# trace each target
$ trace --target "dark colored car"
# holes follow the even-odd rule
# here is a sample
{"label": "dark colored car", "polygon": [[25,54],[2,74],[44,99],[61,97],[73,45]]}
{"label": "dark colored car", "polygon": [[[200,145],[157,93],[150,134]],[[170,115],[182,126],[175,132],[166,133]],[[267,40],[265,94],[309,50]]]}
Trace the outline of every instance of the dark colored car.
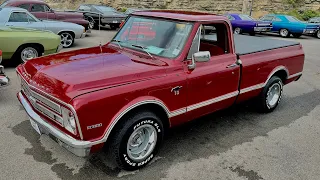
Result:
{"label": "dark colored car", "polygon": [[10,6],[15,7],[19,7],[27,10],[32,14],[39,19],[46,20],[51,19],[49,20],[54,20],[68,22],[78,24],[84,27],[88,33],[90,32],[89,27],[89,23],[86,19],[85,21],[83,14],[74,12],[61,12],[52,10],[48,4],[42,1],[34,0],[10,0],[5,2],[0,6],[1,7]]}
{"label": "dark colored car", "polygon": [[243,14],[225,14],[225,15],[231,22],[233,30],[235,34],[249,33],[251,35],[255,35],[255,33],[260,32],[269,32],[272,28],[272,23],[270,22],[262,21],[258,21],[251,17],[251,16]]}
{"label": "dark colored car", "polygon": [[99,27],[99,25],[109,25],[111,29],[118,29],[121,23],[126,17],[126,15],[109,6],[92,4],[83,4],[79,6],[77,10],[80,12],[84,12],[83,13],[85,17],[89,22],[89,26],[92,28],[96,28],[95,29]]}
{"label": "dark colored car", "polygon": [[311,35],[316,37],[320,39],[320,17],[317,17],[309,19],[308,24],[304,32],[305,35]]}

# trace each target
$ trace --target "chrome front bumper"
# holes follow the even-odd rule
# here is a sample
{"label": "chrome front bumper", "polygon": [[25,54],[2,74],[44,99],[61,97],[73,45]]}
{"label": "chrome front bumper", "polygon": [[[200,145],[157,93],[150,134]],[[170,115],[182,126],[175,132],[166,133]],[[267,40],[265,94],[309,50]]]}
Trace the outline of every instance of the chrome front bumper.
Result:
{"label": "chrome front bumper", "polygon": [[0,65],[0,88],[7,86],[10,84],[10,80],[4,73],[4,67]]}
{"label": "chrome front bumper", "polygon": [[257,32],[267,32],[271,31],[272,27],[254,27],[254,31]]}
{"label": "chrome front bumper", "polygon": [[41,134],[45,134],[47,135],[54,140],[61,146],[63,147],[77,156],[84,157],[89,155],[91,147],[92,147],[92,142],[90,141],[84,141],[78,140],[66,134],[45,121],[34,111],[29,103],[21,92],[20,91],[17,95],[18,99],[24,108],[28,115],[30,119],[32,119],[38,126],[40,130]]}

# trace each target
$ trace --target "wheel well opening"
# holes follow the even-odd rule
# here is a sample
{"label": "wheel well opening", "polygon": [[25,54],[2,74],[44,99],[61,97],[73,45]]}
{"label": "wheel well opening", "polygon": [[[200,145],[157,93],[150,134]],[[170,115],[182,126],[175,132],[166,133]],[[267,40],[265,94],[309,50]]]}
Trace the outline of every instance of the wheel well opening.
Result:
{"label": "wheel well opening", "polygon": [[170,127],[170,124],[168,116],[164,108],[159,105],[151,103],[147,104],[144,104],[132,109],[129,111],[123,116],[121,118],[112,129],[110,133],[106,143],[108,144],[108,142],[111,138],[112,139],[113,134],[116,133],[115,128],[116,130],[118,125],[119,126],[124,121],[125,121],[131,116],[135,113],[141,111],[146,111],[146,110],[154,113],[160,118],[163,124],[165,131]]}
{"label": "wheel well opening", "polygon": [[71,31],[61,31],[63,32],[59,32],[58,35],[62,35],[61,34],[66,32],[71,34],[74,39],[75,37],[75,33]]}
{"label": "wheel well opening", "polygon": [[284,84],[287,79],[288,75],[286,71],[284,70],[280,70],[276,72],[273,76],[275,76],[279,77],[282,81]]}
{"label": "wheel well opening", "polygon": [[16,51],[17,53],[17,50],[21,50],[21,48],[28,47],[33,47],[37,48],[37,50],[41,51],[39,52],[39,56],[42,56],[42,53],[44,53],[44,46],[42,44],[36,43],[28,43],[20,45]]}

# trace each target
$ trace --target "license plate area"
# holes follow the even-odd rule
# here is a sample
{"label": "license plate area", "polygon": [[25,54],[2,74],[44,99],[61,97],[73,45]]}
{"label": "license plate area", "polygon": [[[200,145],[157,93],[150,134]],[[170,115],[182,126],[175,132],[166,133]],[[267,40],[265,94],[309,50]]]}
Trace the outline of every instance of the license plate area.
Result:
{"label": "license plate area", "polygon": [[31,125],[36,132],[40,135],[42,134],[40,129],[37,123],[31,119],[30,120]]}

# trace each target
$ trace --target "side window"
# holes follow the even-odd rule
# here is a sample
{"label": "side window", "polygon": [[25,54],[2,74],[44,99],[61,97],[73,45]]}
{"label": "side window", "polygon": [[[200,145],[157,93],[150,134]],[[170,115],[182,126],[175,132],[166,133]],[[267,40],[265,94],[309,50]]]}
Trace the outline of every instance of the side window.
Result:
{"label": "side window", "polygon": [[276,17],[272,20],[274,21],[281,22],[282,20],[280,18]]}
{"label": "side window", "polygon": [[235,20],[235,18],[233,16],[229,15],[228,14],[228,19],[231,20]]}
{"label": "side window", "polygon": [[44,6],[44,11],[46,12],[50,12],[50,8],[46,5],[42,5]]}
{"label": "side window", "polygon": [[261,18],[261,20],[266,21],[273,21],[274,17],[275,16],[265,16]]}
{"label": "side window", "polygon": [[189,51],[187,58],[187,59],[191,59],[193,54],[199,51],[200,36],[201,32],[201,28],[200,26],[192,42],[192,44]]}
{"label": "side window", "polygon": [[39,4],[33,4],[31,8],[31,12],[45,12],[45,7],[43,5]]}
{"label": "side window", "polygon": [[203,25],[202,28],[200,40],[200,46],[199,51],[209,51],[212,57],[213,56],[217,56],[229,53],[230,51],[229,46],[228,31],[227,26],[223,23],[216,23],[218,24]]}
{"label": "side window", "polygon": [[22,8],[28,10],[29,10],[30,4],[22,4],[17,7]]}
{"label": "side window", "polygon": [[11,13],[9,20],[9,22],[28,22],[28,18],[26,13],[22,12],[15,12]]}
{"label": "side window", "polygon": [[90,7],[84,5],[80,5],[78,9],[78,10],[83,11],[90,11]]}

